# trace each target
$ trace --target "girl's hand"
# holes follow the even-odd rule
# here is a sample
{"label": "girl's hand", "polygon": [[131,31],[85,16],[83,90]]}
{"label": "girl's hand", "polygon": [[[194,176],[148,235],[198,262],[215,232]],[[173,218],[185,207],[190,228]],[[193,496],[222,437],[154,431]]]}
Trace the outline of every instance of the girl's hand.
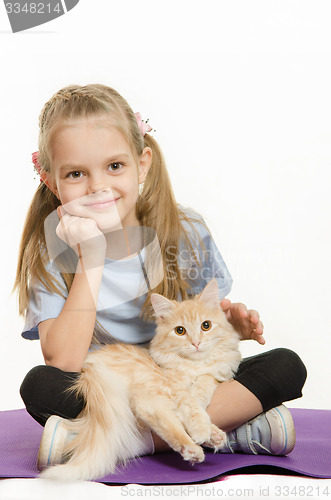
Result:
{"label": "girl's hand", "polygon": [[221,302],[221,306],[226,315],[227,319],[239,334],[242,340],[252,339],[263,345],[265,344],[265,340],[263,336],[263,326],[258,313],[256,310],[247,310],[247,307],[241,303],[233,303],[228,299],[223,299]]}
{"label": "girl's hand", "polygon": [[74,216],[67,213],[64,207],[61,204],[57,209],[60,221],[56,229],[56,235],[60,238],[69,246],[73,249],[81,260],[90,267],[103,265],[104,262],[107,244],[104,234],[102,233],[93,219]]}

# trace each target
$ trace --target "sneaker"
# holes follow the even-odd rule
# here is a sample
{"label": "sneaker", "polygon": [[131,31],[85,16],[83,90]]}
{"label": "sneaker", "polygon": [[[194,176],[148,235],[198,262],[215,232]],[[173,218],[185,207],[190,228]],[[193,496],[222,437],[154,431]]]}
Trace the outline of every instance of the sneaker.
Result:
{"label": "sneaker", "polygon": [[60,417],[53,414],[46,422],[41,440],[37,460],[37,467],[39,471],[46,469],[47,467],[65,462],[64,449],[66,443],[75,437],[74,433],[67,430],[65,425],[66,419]]}
{"label": "sneaker", "polygon": [[227,434],[227,441],[219,451],[222,453],[237,453],[256,454],[279,455],[283,456],[289,454],[293,449],[295,445],[295,430],[293,420],[290,411],[283,405],[279,406],[261,414]]}

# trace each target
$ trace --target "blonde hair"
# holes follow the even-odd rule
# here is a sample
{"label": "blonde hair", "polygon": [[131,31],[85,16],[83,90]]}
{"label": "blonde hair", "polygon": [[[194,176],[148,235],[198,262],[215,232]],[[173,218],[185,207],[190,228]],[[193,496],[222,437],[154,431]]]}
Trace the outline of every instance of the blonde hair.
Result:
{"label": "blonde hair", "polygon": [[[136,215],[141,225],[154,229],[158,238],[161,250],[163,270],[163,279],[152,291],[176,300],[180,296],[184,299],[188,297],[188,284],[181,272],[176,261],[171,263],[171,268],[167,264],[167,249],[171,248],[178,252],[180,238],[184,236],[192,250],[191,241],[183,229],[181,221],[185,219],[193,229],[192,219],[185,216],[184,212],[177,206],[163,156],[159,146],[153,137],[147,133],[143,138],[134,113],[125,99],[113,89],[97,83],[84,86],[72,85],[65,87],[56,93],[44,106],[39,117],[39,155],[38,160],[43,171],[52,174],[51,138],[59,122],[108,114],[114,124],[126,138],[136,158],[140,157],[145,146],[152,149],[152,164],[146,177],[142,194],[139,196],[136,207]],[[29,299],[29,286],[32,280],[40,281],[50,292],[58,293],[64,297],[62,288],[46,270],[47,256],[44,229],[44,221],[61,203],[45,183],[40,183],[33,198],[26,217],[20,245],[16,278],[13,290],[18,289],[19,303],[19,314],[24,315],[28,307]],[[151,318],[150,305],[150,289],[142,311],[143,316],[147,319]],[[69,292],[74,277],[73,273],[61,273]]]}

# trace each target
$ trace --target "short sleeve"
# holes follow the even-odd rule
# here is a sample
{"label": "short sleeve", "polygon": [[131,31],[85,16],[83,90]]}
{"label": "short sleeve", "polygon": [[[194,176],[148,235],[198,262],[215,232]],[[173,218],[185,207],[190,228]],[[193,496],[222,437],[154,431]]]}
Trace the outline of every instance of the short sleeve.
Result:
{"label": "short sleeve", "polygon": [[219,297],[221,301],[231,290],[233,280],[218,248],[205,222],[202,217],[191,209],[182,209],[187,217],[189,217],[189,223],[184,218],[182,225],[192,245],[192,250],[188,245],[183,238],[179,249],[178,263],[179,267],[183,272],[190,285],[192,295],[199,294],[212,278],[216,279],[218,284]]}
{"label": "short sleeve", "polygon": [[25,320],[24,328],[22,333],[22,337],[29,340],[39,339],[38,326],[39,323],[44,320],[58,317],[65,303],[67,291],[64,281],[59,271],[54,264],[48,263],[46,267],[47,271],[52,275],[61,288],[64,297],[57,293],[48,291],[44,285],[40,282],[34,284],[30,286],[30,298]]}

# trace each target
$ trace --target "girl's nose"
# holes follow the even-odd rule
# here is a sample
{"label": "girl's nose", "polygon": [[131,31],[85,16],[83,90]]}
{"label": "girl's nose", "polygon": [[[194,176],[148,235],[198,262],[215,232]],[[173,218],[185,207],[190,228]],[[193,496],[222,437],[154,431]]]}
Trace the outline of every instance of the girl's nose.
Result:
{"label": "girl's nose", "polygon": [[101,176],[95,176],[90,178],[88,188],[89,193],[94,193],[100,191],[102,191],[109,188],[104,181]]}

